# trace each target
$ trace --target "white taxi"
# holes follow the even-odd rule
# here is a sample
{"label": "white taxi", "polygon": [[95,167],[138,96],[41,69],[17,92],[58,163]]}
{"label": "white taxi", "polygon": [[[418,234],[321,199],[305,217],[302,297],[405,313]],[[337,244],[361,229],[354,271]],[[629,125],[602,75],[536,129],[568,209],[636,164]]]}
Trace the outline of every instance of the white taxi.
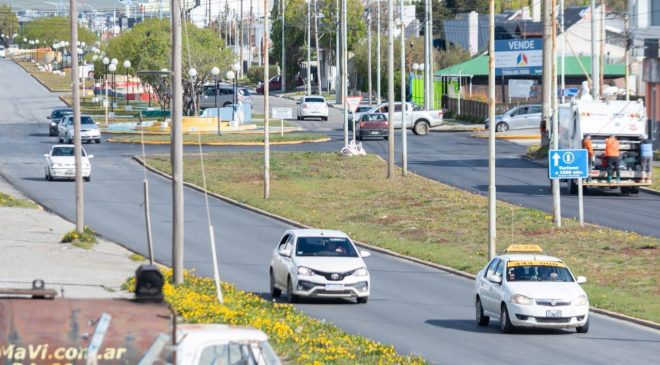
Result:
{"label": "white taxi", "polygon": [[333,230],[303,229],[287,230],[273,251],[270,267],[270,293],[273,298],[279,297],[284,289],[287,294],[288,302],[296,302],[300,296],[315,297],[356,298],[357,303],[367,303],[370,292],[370,276],[363,258],[371,255],[368,251],[359,250],[344,232]]}
{"label": "white taxi", "polygon": [[541,254],[542,250],[538,245],[510,245],[504,254],[495,257],[477,274],[475,289],[475,308],[477,325],[487,326],[491,317],[499,319],[501,332],[510,333],[517,327],[560,328],[574,328],[579,333],[587,333],[589,329],[589,302],[586,294],[579,284],[586,283],[586,278],[582,276],[574,277],[568,268],[560,259]]}

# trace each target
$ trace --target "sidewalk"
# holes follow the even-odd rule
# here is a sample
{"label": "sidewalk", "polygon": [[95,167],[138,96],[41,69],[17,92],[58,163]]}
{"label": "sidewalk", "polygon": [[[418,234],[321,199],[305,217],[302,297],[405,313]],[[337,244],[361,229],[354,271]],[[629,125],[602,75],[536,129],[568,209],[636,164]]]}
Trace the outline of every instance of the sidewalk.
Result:
{"label": "sidewalk", "polygon": [[[29,289],[33,280],[38,279],[44,280],[47,288],[55,289],[60,297],[75,298],[107,298],[130,297],[129,293],[120,291],[121,284],[129,277],[133,275],[140,262],[134,262],[128,258],[132,253],[116,244],[103,239],[91,249],[82,249],[69,244],[59,243],[62,236],[68,231],[74,228],[73,224],[52,213],[39,209],[7,207],[0,207],[0,220],[3,224],[3,228],[0,232],[0,248],[3,252],[0,256],[0,287]],[[11,194],[18,198],[25,198],[22,194],[9,185],[4,179],[0,178],[0,192]]]}

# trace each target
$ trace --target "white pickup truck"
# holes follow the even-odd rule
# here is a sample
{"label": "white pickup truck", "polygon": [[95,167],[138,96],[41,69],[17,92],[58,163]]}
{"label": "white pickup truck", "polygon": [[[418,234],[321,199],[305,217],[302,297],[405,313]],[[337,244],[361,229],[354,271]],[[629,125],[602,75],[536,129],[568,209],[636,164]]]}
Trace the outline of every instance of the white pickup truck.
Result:
{"label": "white pickup truck", "polygon": [[[420,110],[411,103],[406,103],[406,127],[410,129],[417,135],[427,135],[431,127],[441,126],[443,122],[443,114],[442,110]],[[349,113],[349,123],[354,123],[358,120],[362,114],[371,113],[379,113],[388,114],[389,102],[384,102],[378,105],[374,105],[371,109],[358,113]],[[402,125],[401,120],[402,116],[401,109],[401,102],[395,102],[394,123],[395,128],[400,129]]]}

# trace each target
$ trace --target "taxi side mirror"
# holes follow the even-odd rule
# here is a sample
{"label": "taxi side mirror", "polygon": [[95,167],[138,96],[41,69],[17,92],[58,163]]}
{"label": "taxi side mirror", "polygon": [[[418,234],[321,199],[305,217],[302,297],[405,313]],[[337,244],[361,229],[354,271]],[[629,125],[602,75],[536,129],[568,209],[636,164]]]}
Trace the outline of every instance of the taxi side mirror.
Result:
{"label": "taxi side mirror", "polygon": [[494,283],[501,284],[502,280],[501,276],[493,275],[495,274],[491,274],[487,276],[487,278],[488,280]]}
{"label": "taxi side mirror", "polygon": [[583,276],[578,276],[576,280],[577,283],[579,284],[583,284],[587,282],[587,278]]}

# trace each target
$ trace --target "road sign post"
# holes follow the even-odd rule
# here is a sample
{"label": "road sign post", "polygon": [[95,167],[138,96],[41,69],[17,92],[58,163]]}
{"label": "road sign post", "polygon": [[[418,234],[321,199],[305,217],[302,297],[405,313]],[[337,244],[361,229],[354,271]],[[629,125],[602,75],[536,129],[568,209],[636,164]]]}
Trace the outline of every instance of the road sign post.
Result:
{"label": "road sign post", "polygon": [[550,150],[548,156],[549,167],[548,170],[549,178],[553,180],[562,179],[577,179],[578,191],[579,217],[581,226],[584,226],[583,192],[582,179],[589,177],[587,149],[568,149],[566,150]]}
{"label": "road sign post", "polygon": [[272,108],[272,118],[275,119],[280,119],[281,125],[280,131],[281,135],[282,137],[283,135],[283,120],[286,119],[293,119],[293,113],[291,108]]}

